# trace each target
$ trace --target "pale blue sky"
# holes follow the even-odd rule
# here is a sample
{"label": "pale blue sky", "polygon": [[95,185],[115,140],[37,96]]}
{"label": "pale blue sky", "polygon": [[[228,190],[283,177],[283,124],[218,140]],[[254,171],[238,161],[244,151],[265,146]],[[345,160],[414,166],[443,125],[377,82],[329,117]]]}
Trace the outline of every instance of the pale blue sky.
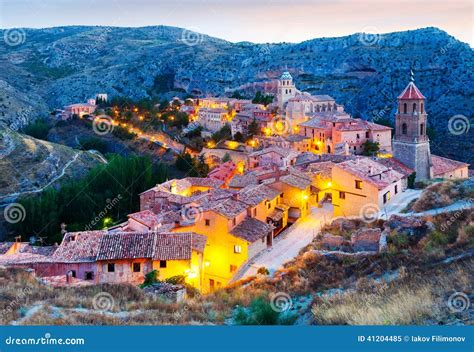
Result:
{"label": "pale blue sky", "polygon": [[126,26],[168,25],[188,28],[230,41],[275,42],[297,42],[317,37],[340,36],[364,31],[382,33],[432,26],[439,27],[459,39],[473,46],[473,1],[467,0],[311,0],[173,0],[0,0],[0,28],[21,27],[49,27],[63,25],[103,25]]}

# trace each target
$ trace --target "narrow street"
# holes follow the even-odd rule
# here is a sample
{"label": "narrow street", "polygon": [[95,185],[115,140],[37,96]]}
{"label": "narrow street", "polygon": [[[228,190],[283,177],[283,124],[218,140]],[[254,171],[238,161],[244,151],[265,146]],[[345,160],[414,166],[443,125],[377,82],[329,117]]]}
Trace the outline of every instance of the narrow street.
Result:
{"label": "narrow street", "polygon": [[238,280],[250,276],[256,275],[258,268],[265,267],[272,273],[279,268],[286,262],[294,258],[302,248],[309,244],[320,230],[322,225],[331,221],[333,212],[332,205],[326,203],[323,208],[312,207],[311,214],[304,218],[299,220],[293,225],[278,236],[275,239],[272,247],[262,252],[242,267],[234,278],[234,280]]}

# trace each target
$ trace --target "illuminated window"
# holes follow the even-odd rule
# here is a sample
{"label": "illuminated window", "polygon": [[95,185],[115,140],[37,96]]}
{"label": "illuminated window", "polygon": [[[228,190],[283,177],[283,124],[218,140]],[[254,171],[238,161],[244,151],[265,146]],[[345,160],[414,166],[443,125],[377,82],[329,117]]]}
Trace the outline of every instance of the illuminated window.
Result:
{"label": "illuminated window", "polygon": [[362,189],[362,181],[358,180],[355,180],[355,188],[358,189]]}
{"label": "illuminated window", "polygon": [[240,245],[234,245],[234,253],[241,253],[242,249]]}
{"label": "illuminated window", "polygon": [[386,192],[383,196],[383,202],[386,203],[390,200],[390,191]]}
{"label": "illuminated window", "polygon": [[230,267],[230,273],[233,273],[237,271],[237,266],[231,264]]}
{"label": "illuminated window", "polygon": [[141,272],[141,264],[139,263],[133,263],[133,272]]}

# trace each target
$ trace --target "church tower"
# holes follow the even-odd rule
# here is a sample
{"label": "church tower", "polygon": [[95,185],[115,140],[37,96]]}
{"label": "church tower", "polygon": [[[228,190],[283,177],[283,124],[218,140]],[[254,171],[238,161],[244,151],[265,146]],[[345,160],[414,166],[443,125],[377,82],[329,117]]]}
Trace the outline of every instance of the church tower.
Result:
{"label": "church tower", "polygon": [[416,86],[414,82],[414,76],[412,71],[411,76],[411,80],[405,89],[398,97],[398,109],[395,121],[395,136],[392,144],[394,157],[415,171],[417,181],[432,178],[431,165],[431,159],[429,139],[426,133],[427,121],[427,116],[425,108],[425,98]]}
{"label": "church tower", "polygon": [[288,100],[296,95],[296,88],[293,81],[291,74],[287,71],[285,71],[280,78],[278,82],[278,86],[277,95],[278,105],[281,111],[283,111],[284,107]]}

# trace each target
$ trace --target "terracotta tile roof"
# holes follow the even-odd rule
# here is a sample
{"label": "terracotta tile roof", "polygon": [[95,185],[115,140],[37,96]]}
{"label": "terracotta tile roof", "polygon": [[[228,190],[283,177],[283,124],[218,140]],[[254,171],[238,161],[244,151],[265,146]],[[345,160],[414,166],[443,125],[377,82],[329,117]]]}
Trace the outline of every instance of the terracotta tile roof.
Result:
{"label": "terracotta tile roof", "polygon": [[245,240],[252,243],[264,237],[270,233],[274,228],[273,226],[263,222],[257,219],[249,217],[246,217],[245,220],[233,228],[230,232],[233,235],[237,237]]}
{"label": "terracotta tile roof", "polygon": [[295,187],[299,189],[304,190],[312,184],[311,179],[302,173],[300,174],[291,173],[291,174],[280,177],[280,181],[288,185]]}
{"label": "terracotta tile roof", "polygon": [[270,153],[274,153],[278,154],[283,157],[296,157],[299,153],[296,152],[290,149],[286,149],[274,146],[266,148],[249,154],[249,157],[257,157]]}
{"label": "terracotta tile roof", "polygon": [[48,246],[33,246],[27,243],[28,244],[26,244],[20,248],[19,253],[27,253],[36,254],[44,256],[52,256],[55,252],[59,246],[58,245]]}
{"label": "terracotta tile roof", "polygon": [[420,99],[426,99],[416,86],[412,80],[406,87],[403,91],[398,97],[398,99],[406,99],[410,100],[411,99],[415,100]]}
{"label": "terracotta tile roof", "polygon": [[230,198],[220,202],[216,202],[211,209],[212,210],[230,219],[235,217],[243,212],[247,210],[247,204],[235,199]]}
{"label": "terracotta tile roof", "polygon": [[153,260],[186,260],[191,259],[192,251],[194,250],[201,253],[204,251],[207,239],[205,236],[190,232],[188,233],[178,233],[160,233],[156,234],[156,238],[153,256]]}
{"label": "terracotta tile roof", "polygon": [[367,157],[357,157],[357,158],[337,164],[334,168],[339,168],[351,174],[356,178],[369,183],[375,186],[380,190],[397,181],[403,178],[403,174]]}
{"label": "terracotta tile roof", "polygon": [[450,172],[463,167],[469,166],[469,164],[450,159],[435,155],[432,154],[431,157],[433,176],[443,175],[445,173]]}
{"label": "terracotta tile roof", "polygon": [[152,232],[144,233],[137,233],[117,232],[115,233],[109,233],[104,235],[101,240],[99,250],[97,256],[97,260],[135,259],[140,258],[151,258],[153,253],[154,236]]}
{"label": "terracotta tile roof", "polygon": [[303,136],[303,135],[296,134],[292,134],[286,137],[286,139],[290,142],[299,142],[305,140],[310,139],[310,137]]}
{"label": "terracotta tile roof", "polygon": [[264,184],[258,185],[250,185],[240,190],[238,196],[240,201],[250,206],[255,206],[265,200],[272,200],[279,196],[282,192],[269,187]]}
{"label": "terracotta tile roof", "polygon": [[331,161],[327,161],[325,162],[320,162],[309,164],[306,170],[310,173],[313,174],[317,174],[321,175],[321,177],[325,179],[327,178],[331,178],[332,169],[336,164]]}
{"label": "terracotta tile roof", "polygon": [[320,120],[320,118],[316,117],[314,118],[313,118],[300,124],[299,125],[299,126],[304,127],[314,128],[321,129],[330,129],[331,127],[326,124],[326,123]]}
{"label": "terracotta tile roof", "polygon": [[399,172],[405,176],[406,178],[414,172],[414,170],[410,168],[398,160],[392,157],[393,158],[381,158],[377,160],[380,163],[384,165],[389,168],[391,168]]}
{"label": "terracotta tile roof", "polygon": [[56,261],[61,262],[94,262],[98,253],[101,239],[106,233],[106,231],[86,231],[80,232],[66,233],[60,245],[51,258]]}
{"label": "terracotta tile roof", "polygon": [[159,225],[159,220],[158,216],[151,211],[149,210],[146,210],[134,213],[128,215],[128,217],[150,228],[151,229],[153,229]]}
{"label": "terracotta tile roof", "polygon": [[238,174],[233,177],[230,181],[228,185],[229,187],[236,188],[242,188],[246,186],[247,185],[258,184],[258,180],[256,175],[255,172],[248,172],[243,175]]}
{"label": "terracotta tile roof", "polygon": [[187,177],[183,180],[185,180],[188,182],[193,186],[197,186],[215,188],[219,188],[225,183],[219,180],[209,178],[191,177]]}

